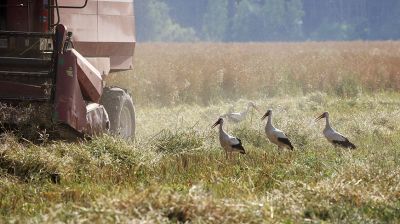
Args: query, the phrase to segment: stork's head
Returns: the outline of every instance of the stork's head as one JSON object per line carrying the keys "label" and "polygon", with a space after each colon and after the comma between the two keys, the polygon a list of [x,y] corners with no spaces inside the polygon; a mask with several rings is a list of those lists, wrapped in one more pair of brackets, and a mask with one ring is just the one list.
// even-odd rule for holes
{"label": "stork's head", "polygon": [[322,113],[319,117],[318,117],[314,120],[317,121],[323,118],[329,118],[329,113],[327,112]]}
{"label": "stork's head", "polygon": [[272,114],[272,110],[270,109],[268,110],[267,111],[263,116],[261,119],[261,120],[265,120],[264,119]]}
{"label": "stork's head", "polygon": [[259,110],[258,106],[253,102],[251,100],[248,104],[248,108],[253,107],[255,110],[259,111]]}
{"label": "stork's head", "polygon": [[218,125],[222,125],[224,121],[224,120],[221,116],[212,126],[212,128],[216,127]]}

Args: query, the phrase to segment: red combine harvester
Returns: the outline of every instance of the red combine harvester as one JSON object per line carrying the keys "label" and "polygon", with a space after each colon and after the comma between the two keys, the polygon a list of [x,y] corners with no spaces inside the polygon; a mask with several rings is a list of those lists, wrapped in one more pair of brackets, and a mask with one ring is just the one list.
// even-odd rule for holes
{"label": "red combine harvester", "polygon": [[135,135],[135,111],[131,96],[123,89],[116,87],[105,87],[105,78],[111,72],[132,69],[132,61],[135,44],[135,37],[133,0],[0,0],[0,128],[32,128],[42,130],[63,138],[79,135],[94,135],[108,131],[127,139]]}

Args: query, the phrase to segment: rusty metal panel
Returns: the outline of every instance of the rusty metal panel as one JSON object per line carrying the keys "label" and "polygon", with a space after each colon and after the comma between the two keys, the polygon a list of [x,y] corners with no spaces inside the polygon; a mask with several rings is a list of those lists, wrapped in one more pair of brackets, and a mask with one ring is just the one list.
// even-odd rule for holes
{"label": "rusty metal panel", "polygon": [[31,22],[28,17],[28,13],[27,0],[8,0],[7,3],[7,13],[6,11],[7,22],[6,26],[7,26],[6,30],[15,31],[33,31],[29,29],[32,27]]}
{"label": "rusty metal panel", "polygon": [[134,14],[133,5],[133,1],[131,0],[119,0],[115,1],[111,0],[98,0],[98,14],[103,15],[120,15],[124,16],[128,15],[133,16]]}
{"label": "rusty metal panel", "polygon": [[75,43],[74,44],[76,50],[81,54],[86,57],[100,57],[119,56],[132,56],[134,52],[134,49],[135,43],[128,43],[106,42],[99,43],[89,42],[77,42]]}
{"label": "rusty metal panel", "polygon": [[97,21],[98,23],[97,15],[77,14],[71,14],[67,15],[63,15],[62,18],[62,24],[66,26],[68,30],[69,31],[73,32],[73,37],[74,41],[79,42],[97,42],[98,40],[98,34]]}
{"label": "rusty metal panel", "polygon": [[[60,14],[63,16],[67,15],[78,14],[93,15],[97,15],[98,13],[98,0],[88,0],[86,7],[78,9],[65,8],[61,8],[60,10]],[[58,5],[63,6],[70,6],[79,7],[83,5],[85,1],[86,0],[58,0]]]}
{"label": "rusty metal panel", "polygon": [[[134,17],[133,0],[89,0],[87,8],[83,9],[60,9],[61,17],[61,23],[67,26],[69,31],[73,31],[73,37],[75,48],[79,53],[86,57],[109,57],[111,64],[101,67],[109,67],[113,70],[120,69],[132,69],[132,62],[128,63],[126,62],[132,59],[134,48],[135,38]],[[68,5],[79,6],[83,5],[84,0],[60,0],[58,5]],[[99,70],[103,69],[95,67]],[[105,60],[103,63],[107,63]]]}
{"label": "rusty metal panel", "polygon": [[[89,0],[87,6],[82,9],[75,9],[61,8],[60,10],[61,23],[67,26],[68,30],[74,32],[74,41],[95,42],[135,42],[134,18],[133,1],[131,0]],[[59,0],[59,5],[74,6],[81,6],[85,0]]]}
{"label": "rusty metal panel", "polygon": [[[98,0],[89,0],[85,8],[79,9],[75,9],[63,8],[59,9],[60,15],[60,22],[67,27],[68,31],[73,32],[74,41],[81,42],[98,42],[98,28],[97,26],[98,20],[97,16],[98,12]],[[59,0],[59,5],[66,6],[82,6],[85,0]]]}
{"label": "rusty metal panel", "polygon": [[77,59],[75,55],[71,51],[67,51],[67,52],[63,54],[59,54],[57,69],[56,81],[55,104],[55,111],[53,117],[53,121],[57,123],[61,122],[62,123],[67,124],[79,132],[83,133],[85,131],[87,123],[86,118],[86,105],[82,95],[77,76]]}
{"label": "rusty metal panel", "polygon": [[8,0],[4,1],[1,1],[1,5],[7,5],[6,16],[7,20],[6,21],[6,30],[11,31],[39,32],[43,32],[47,30],[47,16],[41,13],[45,10],[43,4],[47,4],[47,0]]}
{"label": "rusty metal panel", "polygon": [[102,79],[100,72],[87,61],[83,56],[79,54],[76,50],[72,49],[72,53],[77,59],[78,68],[77,72],[79,84],[83,94],[89,100],[95,102],[99,102],[102,92],[103,88],[103,84]]}
{"label": "rusty metal panel", "polygon": [[98,38],[99,42],[135,42],[134,33],[134,27],[132,23],[133,19],[133,16],[126,16],[104,15],[98,15]]}
{"label": "rusty metal panel", "polygon": [[108,57],[86,57],[86,58],[89,62],[91,64],[99,71],[102,76],[107,75],[109,74],[110,70],[110,58]]}
{"label": "rusty metal panel", "polygon": [[[97,47],[100,43],[76,42],[75,47],[79,52],[81,54],[88,57],[110,57],[110,66],[111,70],[116,70],[133,69],[133,55],[134,51],[135,43],[122,43],[102,42],[101,47]],[[98,70],[102,70],[100,68],[96,67]]]}
{"label": "rusty metal panel", "polygon": [[99,41],[106,42],[135,42],[134,10],[133,5],[133,1],[129,0],[99,0],[98,15],[98,29],[99,33],[98,35]]}
{"label": "rusty metal panel", "polygon": [[30,100],[46,100],[49,98],[49,94],[47,93],[47,89],[42,86],[38,85],[33,85],[16,82],[2,81],[0,81],[0,93],[1,99]]}

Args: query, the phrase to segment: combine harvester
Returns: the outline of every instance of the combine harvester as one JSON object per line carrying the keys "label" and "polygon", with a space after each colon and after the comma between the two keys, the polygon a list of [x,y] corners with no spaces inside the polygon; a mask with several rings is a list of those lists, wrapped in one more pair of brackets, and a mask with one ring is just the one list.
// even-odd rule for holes
{"label": "combine harvester", "polygon": [[44,130],[51,135],[66,138],[86,135],[90,136],[106,132],[121,136],[126,139],[133,137],[135,133],[135,112],[132,99],[126,90],[116,87],[105,87],[105,80],[108,74],[116,71],[129,70],[133,68],[132,62],[135,44],[135,37],[133,0],[0,0],[0,122],[1,128],[16,128],[20,130],[31,128],[35,130]]}

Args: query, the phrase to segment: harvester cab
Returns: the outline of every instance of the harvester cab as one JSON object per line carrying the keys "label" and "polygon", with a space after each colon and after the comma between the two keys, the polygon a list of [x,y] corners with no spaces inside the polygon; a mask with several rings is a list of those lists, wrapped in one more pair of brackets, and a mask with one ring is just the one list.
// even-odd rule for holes
{"label": "harvester cab", "polygon": [[16,128],[26,134],[35,134],[43,130],[56,136],[65,137],[84,135],[94,135],[106,132],[110,132],[127,139],[133,137],[135,132],[135,112],[132,99],[126,90],[116,87],[105,87],[105,80],[109,73],[133,68],[132,62],[135,44],[133,0],[0,0],[0,129]]}

